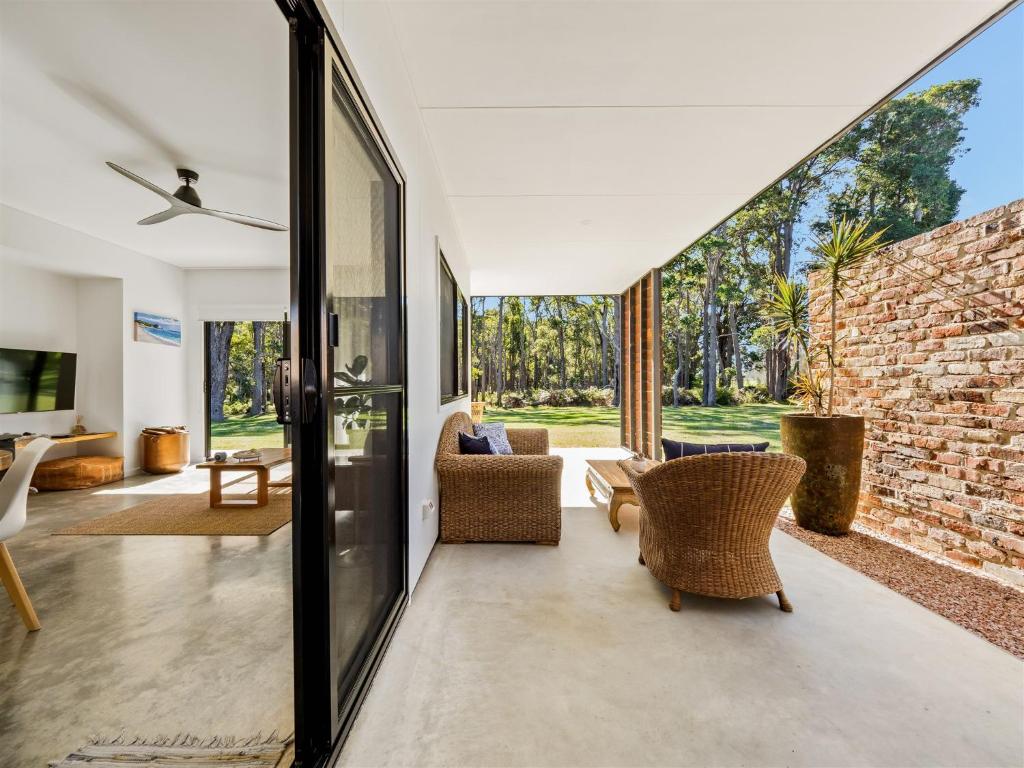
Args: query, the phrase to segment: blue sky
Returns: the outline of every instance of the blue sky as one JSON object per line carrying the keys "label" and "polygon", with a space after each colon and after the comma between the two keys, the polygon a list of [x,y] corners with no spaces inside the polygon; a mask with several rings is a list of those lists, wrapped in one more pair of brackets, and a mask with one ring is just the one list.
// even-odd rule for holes
{"label": "blue sky", "polygon": [[[956,219],[966,218],[1013,200],[1024,198],[1024,6],[1020,6],[909,86],[899,95],[924,90],[933,85],[960,79],[976,78],[981,80],[980,104],[964,116],[964,153],[954,161],[950,174],[965,190]],[[809,261],[809,222],[821,217],[823,205],[811,203],[796,228],[797,242],[793,259],[794,269]]]}
{"label": "blue sky", "polygon": [[1013,11],[914,83],[907,91],[922,90],[935,84],[957,79],[978,78],[982,81],[979,106],[965,116],[965,146],[970,150],[955,162],[951,174],[966,191],[961,201],[959,218],[965,218],[1015,199],[1024,198],[1024,6],[1018,6]]}

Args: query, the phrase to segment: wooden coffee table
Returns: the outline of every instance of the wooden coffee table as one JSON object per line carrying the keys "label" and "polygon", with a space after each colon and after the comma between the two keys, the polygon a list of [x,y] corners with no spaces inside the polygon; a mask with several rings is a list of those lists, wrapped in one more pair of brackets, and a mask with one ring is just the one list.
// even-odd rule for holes
{"label": "wooden coffee table", "polygon": [[[269,503],[269,487],[286,487],[291,485],[290,481],[271,482],[269,478],[269,468],[291,461],[291,448],[266,448],[259,451],[260,455],[258,460],[242,461],[229,458],[224,462],[209,461],[196,465],[197,469],[210,470],[210,487],[209,492],[211,508],[222,508],[231,507],[254,508],[263,507]],[[254,473],[257,481],[257,492],[255,498],[249,494],[227,497],[223,494],[222,477],[223,472],[233,472]]]}
{"label": "wooden coffee table", "polygon": [[[614,531],[618,531],[620,527],[618,516],[619,508],[624,504],[631,504],[639,506],[639,502],[634,493],[628,478],[618,465],[617,460],[587,460],[588,467],[585,480],[588,489],[592,496],[599,494],[605,497],[608,505],[608,511],[609,521]],[[643,463],[644,470],[651,468],[658,463],[648,460]]]}

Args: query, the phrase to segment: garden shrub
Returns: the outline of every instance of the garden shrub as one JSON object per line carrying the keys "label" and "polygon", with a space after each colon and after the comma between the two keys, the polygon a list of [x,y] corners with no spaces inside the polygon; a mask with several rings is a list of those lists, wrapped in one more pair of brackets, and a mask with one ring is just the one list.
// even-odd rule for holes
{"label": "garden shrub", "polygon": [[[503,393],[503,408],[519,408],[528,406],[571,407],[611,406],[614,399],[614,389],[591,386],[584,389],[567,388],[563,389],[543,389],[522,391],[508,390]],[[496,405],[496,395],[492,393],[484,393],[480,396],[489,404]]]}
{"label": "garden shrub", "polygon": [[551,404],[552,395],[550,391],[541,389],[534,392],[530,398],[530,404],[537,406],[543,406]]}
{"label": "garden shrub", "polygon": [[[690,406],[699,405],[701,401],[699,392],[693,390],[679,389],[679,406]],[[662,386],[662,404],[665,406],[673,406],[673,394],[671,386]]]}
{"label": "garden shrub", "polygon": [[738,401],[736,393],[731,388],[721,388],[717,390],[716,397],[716,404],[720,406],[733,406],[738,405]]}
{"label": "garden shrub", "polygon": [[528,404],[527,400],[522,392],[506,391],[503,395],[503,407],[511,409],[522,408]]}
{"label": "garden shrub", "polygon": [[740,402],[744,404],[766,404],[773,401],[765,385],[746,385],[743,389],[739,396]]}
{"label": "garden shrub", "polygon": [[234,400],[228,400],[226,397],[223,407],[223,412],[225,417],[236,416],[243,416],[248,414],[251,403],[242,399]]}

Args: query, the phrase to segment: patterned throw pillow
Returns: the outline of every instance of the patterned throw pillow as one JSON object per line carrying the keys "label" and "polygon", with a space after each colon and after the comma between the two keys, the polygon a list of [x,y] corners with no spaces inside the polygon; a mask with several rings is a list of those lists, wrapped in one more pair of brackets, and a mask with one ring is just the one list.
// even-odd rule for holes
{"label": "patterned throw pillow", "polygon": [[478,437],[484,436],[488,438],[492,449],[495,454],[508,455],[512,455],[513,451],[508,439],[506,427],[504,423],[480,423],[474,425],[474,434]]}
{"label": "patterned throw pillow", "polygon": [[740,444],[695,444],[670,440],[662,437],[662,444],[666,461],[689,456],[723,452],[765,452],[769,446],[769,442]]}
{"label": "patterned throw pillow", "polygon": [[467,455],[490,455],[494,453],[487,437],[474,437],[461,432],[458,434],[460,454]]}

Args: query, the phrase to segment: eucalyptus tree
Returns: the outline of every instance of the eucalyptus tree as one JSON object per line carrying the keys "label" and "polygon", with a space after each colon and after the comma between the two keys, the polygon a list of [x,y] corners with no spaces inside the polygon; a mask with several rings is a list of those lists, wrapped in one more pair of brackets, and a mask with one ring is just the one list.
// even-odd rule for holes
{"label": "eucalyptus tree", "polygon": [[[868,219],[874,229],[886,229],[893,240],[901,240],[948,223],[956,218],[964,189],[951,177],[953,162],[968,150],[964,147],[965,115],[980,103],[978,79],[963,79],[935,85],[888,102],[854,128],[845,140],[850,158],[849,168],[842,182],[828,193],[827,214],[830,219]],[[829,221],[825,219],[814,224],[819,235],[828,237]]]}

